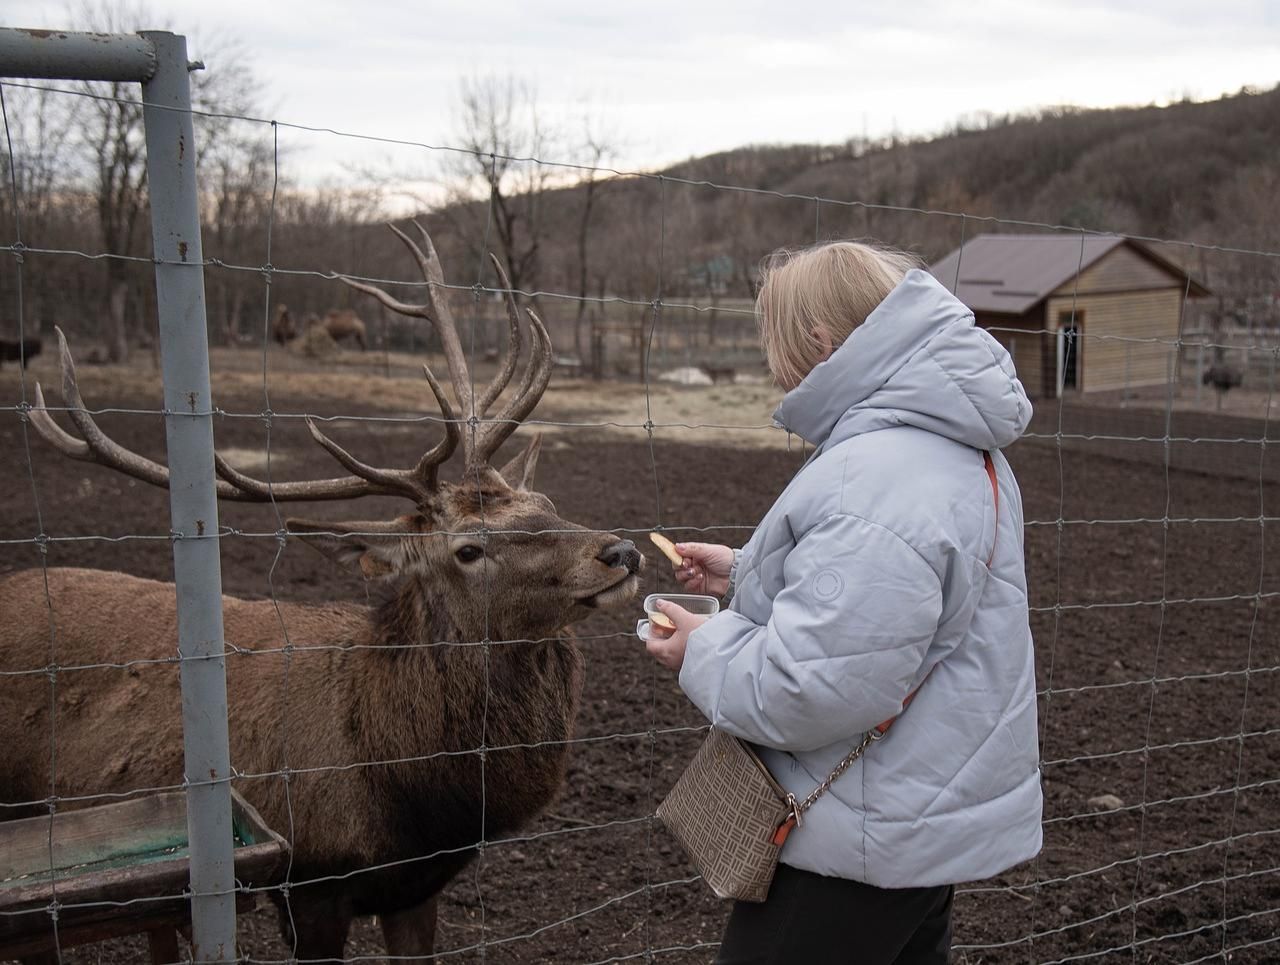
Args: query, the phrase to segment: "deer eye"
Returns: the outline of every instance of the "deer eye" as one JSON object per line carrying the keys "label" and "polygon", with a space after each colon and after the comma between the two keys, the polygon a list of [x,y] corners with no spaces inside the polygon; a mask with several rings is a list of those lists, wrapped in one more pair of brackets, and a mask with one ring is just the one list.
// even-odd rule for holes
{"label": "deer eye", "polygon": [[467,544],[460,547],[455,551],[455,555],[458,560],[463,563],[471,563],[481,558],[484,554],[483,548],[477,545],[471,544]]}

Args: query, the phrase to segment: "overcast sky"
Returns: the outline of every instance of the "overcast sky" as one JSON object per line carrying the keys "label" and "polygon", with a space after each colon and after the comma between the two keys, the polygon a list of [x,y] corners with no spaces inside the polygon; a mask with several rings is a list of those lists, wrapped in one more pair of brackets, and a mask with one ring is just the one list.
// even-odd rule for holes
{"label": "overcast sky", "polygon": [[[279,120],[353,133],[437,144],[454,144],[459,78],[491,73],[516,75],[535,83],[542,113],[567,125],[586,110],[602,121],[617,149],[613,166],[631,171],[749,143],[840,142],[851,136],[935,133],[965,114],[1014,111],[1054,104],[1103,106],[1211,98],[1247,85],[1270,87],[1280,81],[1280,0],[1166,0],[1084,3],[1071,0],[985,0],[974,2],[851,3],[846,0],[700,0],[599,3],[541,0],[156,0],[149,9],[192,41],[192,55],[205,56],[217,38],[235,37],[263,85],[264,111]],[[281,136],[295,177],[309,179],[369,163],[415,164],[428,153],[285,130]],[[47,0],[0,0],[0,22],[7,26],[66,27],[68,9]]]}

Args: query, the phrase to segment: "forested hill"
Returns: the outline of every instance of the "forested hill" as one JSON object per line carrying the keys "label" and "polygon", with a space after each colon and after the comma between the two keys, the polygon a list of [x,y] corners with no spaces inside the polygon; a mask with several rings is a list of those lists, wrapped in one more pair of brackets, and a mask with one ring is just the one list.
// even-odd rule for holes
{"label": "forested hill", "polygon": [[[477,140],[470,174],[442,170],[439,181],[453,201],[421,211],[451,280],[478,263],[484,246],[502,258],[513,287],[540,295],[538,305],[548,320],[573,327],[572,343],[583,351],[586,322],[642,319],[653,299],[711,301],[752,297],[762,256],[779,247],[835,237],[872,237],[936,260],[965,238],[984,231],[1027,231],[1024,221],[1195,242],[1211,247],[1163,246],[1163,255],[1186,266],[1214,291],[1220,316],[1241,300],[1280,320],[1280,259],[1224,250],[1280,252],[1280,91],[1279,87],[1208,102],[1107,110],[1047,109],[1030,116],[985,119],[932,139],[834,145],[747,146],[634,177],[508,159],[492,185],[493,157],[538,154],[509,148],[516,131],[491,144]],[[132,168],[100,168],[95,144],[141,143],[139,112],[87,112],[79,102],[43,101],[33,96],[10,110],[17,124],[15,153],[0,153],[0,175],[17,175],[26,245],[51,251],[109,252],[119,259],[35,258],[23,281],[27,320],[36,332],[58,323],[107,343],[112,359],[125,359],[129,342],[150,331],[154,312],[141,151],[130,154]],[[210,129],[201,163],[204,253],[216,266],[205,273],[213,337],[242,339],[262,330],[263,282],[256,272],[216,267],[260,264],[270,227],[273,264],[289,270],[275,277],[270,297],[300,315],[362,305],[360,296],[317,275],[333,272],[382,278],[413,277],[402,247],[383,225],[391,216],[362,185],[306,190],[274,185],[270,141],[230,138]],[[0,274],[0,300],[15,304],[18,273]],[[8,191],[0,193],[0,226],[14,224]],[[0,320],[0,337],[17,334],[18,322]],[[47,131],[81,132],[64,144]]]}
{"label": "forested hill", "polygon": [[1030,116],[998,118],[927,141],[864,147],[854,141],[842,146],[751,147],[688,161],[665,172],[683,177],[759,187],[781,192],[1069,225],[1128,233],[1199,240],[1244,247],[1280,248],[1280,87],[1260,93],[1244,92],[1217,101],[1107,110],[1047,109]]}
{"label": "forested hill", "polygon": [[[516,218],[512,250],[532,254],[519,287],[592,295],[618,294],[651,297],[655,276],[669,293],[749,296],[760,258],[774,248],[834,237],[871,237],[915,251],[931,262],[978,232],[1039,230],[1015,222],[1062,225],[1250,250],[1280,251],[1280,91],[1279,87],[1263,92],[1246,91],[1212,102],[1107,110],[1045,109],[1032,116],[993,118],[929,140],[869,144],[752,146],[678,163],[661,172],[671,180],[629,176],[594,182],[588,232],[581,231],[588,188],[583,184],[509,199]],[[1280,289],[1280,260],[1172,245],[1161,250],[1227,298],[1273,297]],[[469,221],[464,205],[429,216],[447,235],[478,236],[485,205],[472,205]]]}

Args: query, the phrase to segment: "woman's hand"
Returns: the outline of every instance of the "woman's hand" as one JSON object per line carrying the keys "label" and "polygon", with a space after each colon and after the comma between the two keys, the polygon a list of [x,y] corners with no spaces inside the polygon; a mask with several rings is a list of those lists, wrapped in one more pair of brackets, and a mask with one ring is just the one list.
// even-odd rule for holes
{"label": "woman's hand", "polygon": [[734,558],[734,551],[725,545],[689,542],[675,544],[675,550],[683,556],[682,564],[674,568],[676,579],[687,592],[723,596],[727,591],[730,572]]}
{"label": "woman's hand", "polygon": [[665,600],[658,600],[655,607],[675,625],[675,630],[667,630],[651,620],[649,634],[646,644],[646,650],[666,668],[678,672],[682,666],[689,635],[711,617],[691,613],[678,605]]}

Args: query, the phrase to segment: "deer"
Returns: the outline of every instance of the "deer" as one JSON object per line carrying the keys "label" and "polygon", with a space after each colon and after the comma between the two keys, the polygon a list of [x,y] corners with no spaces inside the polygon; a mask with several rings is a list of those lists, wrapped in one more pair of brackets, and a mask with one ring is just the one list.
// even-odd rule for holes
{"label": "deer", "polygon": [[362,351],[367,349],[365,324],[353,309],[330,309],[322,318],[312,317],[311,324],[321,326],[334,341],[340,343],[345,339],[349,338],[356,342]]}
{"label": "deer", "polygon": [[331,309],[322,317],[312,312],[306,316],[301,331],[293,318],[286,304],[280,303],[276,307],[271,324],[271,337],[281,345],[288,344],[304,332],[317,327],[323,329],[334,341],[339,343],[346,339],[354,340],[362,350],[367,350],[367,332],[365,324],[353,309]]}
{"label": "deer", "polygon": [[18,361],[25,371],[31,360],[42,352],[42,339],[37,338],[0,339],[0,368],[3,368],[4,361]]}
{"label": "deer", "polygon": [[270,330],[271,337],[280,345],[284,345],[293,340],[298,334],[297,327],[286,304],[280,302],[276,307],[271,321]]}
{"label": "deer", "polygon": [[[500,264],[493,259],[506,299],[510,336],[506,357],[488,385],[474,387],[447,298],[441,264],[427,232],[418,223],[419,243],[392,224],[427,281],[425,304],[405,304],[375,286],[344,277],[342,281],[398,313],[430,321],[440,336],[457,408],[428,366],[422,370],[442,417],[443,436],[409,469],[368,466],[307,420],[308,433],[348,474],[329,478],[269,483],[241,472],[215,452],[217,496],[228,501],[279,503],[402,496],[413,508],[395,519],[334,522],[287,518],[287,538],[319,540],[385,590],[374,604],[309,604],[223,597],[232,784],[291,844],[289,888],[272,890],[284,937],[296,958],[341,960],[353,918],[376,914],[389,955],[411,957],[433,954],[438,894],[473,858],[479,846],[525,825],[555,799],[563,783],[585,669],[571,626],[591,613],[623,607],[637,595],[646,560],[631,541],[570,522],[532,484],[541,443],[538,435],[497,470],[490,463],[499,448],[531,413],[548,385],[553,359],[550,336],[535,312],[527,308],[530,356],[518,385],[493,416],[489,414],[513,380],[524,345],[518,304]],[[184,780],[174,585],[117,572],[53,567],[0,576],[0,672],[31,671],[56,660],[62,671],[54,731],[45,672],[6,675],[0,691],[0,812],[11,818],[42,812],[53,785],[63,807],[82,805],[72,799],[178,785]],[[62,393],[76,436],[54,421],[38,384],[29,418],[40,436],[68,458],[95,463],[156,486],[167,487],[169,468],[121,446],[99,428],[83,402],[67,340],[59,330]],[[439,472],[457,451],[461,456],[461,477],[446,482]],[[50,773],[50,735],[57,735],[56,786]],[[51,641],[45,579],[57,631]]]}

